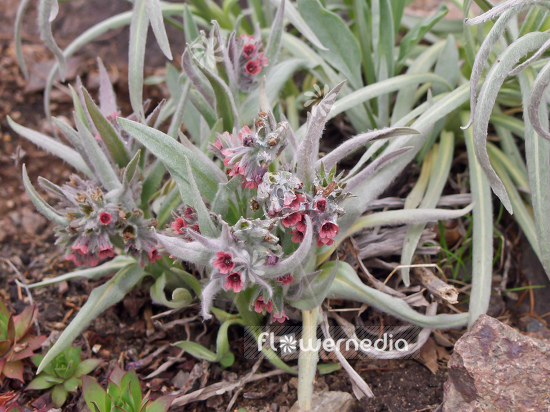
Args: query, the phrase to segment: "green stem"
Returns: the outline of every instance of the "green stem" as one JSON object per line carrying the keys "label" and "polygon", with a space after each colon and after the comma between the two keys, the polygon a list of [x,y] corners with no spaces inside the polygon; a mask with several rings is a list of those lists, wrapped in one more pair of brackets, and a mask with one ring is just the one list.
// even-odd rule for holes
{"label": "green stem", "polygon": [[314,310],[302,310],[302,346],[300,350],[298,362],[298,403],[302,411],[308,411],[311,409],[313,390],[313,383],[315,376],[318,359],[318,341],[316,335],[318,313],[320,309],[316,308]]}

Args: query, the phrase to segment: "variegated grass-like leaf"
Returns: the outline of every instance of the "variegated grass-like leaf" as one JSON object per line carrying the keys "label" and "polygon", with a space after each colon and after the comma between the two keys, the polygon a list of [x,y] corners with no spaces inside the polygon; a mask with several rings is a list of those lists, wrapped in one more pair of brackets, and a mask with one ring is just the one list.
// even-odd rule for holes
{"label": "variegated grass-like leaf", "polygon": [[[468,152],[470,184],[471,190],[475,203],[473,211],[472,258],[472,278],[468,322],[469,328],[481,314],[485,314],[489,306],[491,291],[493,259],[493,220],[491,191],[488,181],[475,156],[472,130],[464,130],[464,136]],[[467,122],[469,113],[461,112],[463,123]]]}
{"label": "variegated grass-like leaf", "polygon": [[[443,131],[440,137],[440,143],[438,153],[430,180],[423,198],[418,207],[421,209],[426,208],[432,208],[436,206],[446,184],[452,163],[454,151],[454,133]],[[404,241],[401,259],[401,265],[405,265],[401,270],[404,285],[408,287],[410,283],[409,276],[410,270],[408,265],[410,265],[419,240],[425,227],[424,223],[409,226],[406,237]]]}
{"label": "variegated grass-like leaf", "polygon": [[[529,117],[525,119],[525,138],[527,166],[532,197],[532,201],[541,261],[550,278],[550,218],[548,212],[548,208],[550,204],[550,143],[544,134],[540,134],[532,120],[534,119],[540,131],[545,131],[548,127],[548,111],[545,103],[542,108],[533,97],[539,91],[535,91],[535,87],[544,88],[539,92],[544,92],[545,87],[543,83],[547,82],[548,70],[545,66],[533,82],[534,72],[530,67],[519,75],[520,84],[524,99],[524,111],[528,111]],[[537,82],[541,78],[545,79]]]}

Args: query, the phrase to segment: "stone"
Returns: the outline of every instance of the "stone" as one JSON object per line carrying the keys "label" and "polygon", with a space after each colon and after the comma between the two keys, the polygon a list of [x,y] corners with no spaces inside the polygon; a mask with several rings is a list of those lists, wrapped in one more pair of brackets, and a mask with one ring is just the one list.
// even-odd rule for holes
{"label": "stone", "polygon": [[471,329],[456,342],[454,352],[448,364],[448,380],[445,384],[444,400],[438,411],[447,412],[492,411],[550,411],[550,341],[534,339],[525,335],[489,316],[483,314],[473,325]]}
{"label": "stone", "polygon": [[[346,392],[336,391],[329,391],[325,392],[314,392],[312,399],[312,406],[309,412],[324,412],[329,411],[348,412],[351,408],[353,404],[353,399],[352,395]],[[297,401],[288,412],[300,412],[302,411]]]}

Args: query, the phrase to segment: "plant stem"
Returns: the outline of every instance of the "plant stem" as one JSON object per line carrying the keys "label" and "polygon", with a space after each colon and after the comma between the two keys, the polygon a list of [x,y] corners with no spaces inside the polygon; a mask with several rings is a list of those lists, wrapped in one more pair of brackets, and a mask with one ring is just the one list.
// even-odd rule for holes
{"label": "plant stem", "polygon": [[302,310],[302,344],[300,350],[298,362],[298,403],[302,411],[308,411],[311,409],[313,390],[313,381],[315,377],[318,358],[318,352],[319,348],[317,345],[318,341],[316,335],[318,313],[320,309],[316,308],[314,310]]}

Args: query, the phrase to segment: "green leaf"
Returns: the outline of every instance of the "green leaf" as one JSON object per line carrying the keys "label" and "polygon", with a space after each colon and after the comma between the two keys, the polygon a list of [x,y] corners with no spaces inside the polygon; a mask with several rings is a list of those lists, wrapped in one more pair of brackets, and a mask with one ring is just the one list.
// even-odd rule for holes
{"label": "green leaf", "polygon": [[23,174],[23,181],[25,189],[29,197],[39,212],[43,214],[44,216],[58,225],[65,227],[69,225],[70,219],[66,217],[61,215],[40,196],[36,191],[32,185],[29,178],[27,173],[25,163],[22,170]]}
{"label": "green leaf", "polygon": [[427,17],[423,19],[404,36],[400,43],[399,57],[398,60],[400,65],[402,65],[405,59],[416,45],[417,45],[436,23],[442,19],[449,11],[447,6],[443,3],[442,3],[433,16]]}
{"label": "green leaf", "polygon": [[513,212],[509,197],[501,180],[491,166],[487,152],[486,144],[487,138],[487,129],[490,118],[499,90],[510,71],[520,59],[531,51],[538,49],[550,38],[550,33],[530,33],[517,40],[512,44],[500,55],[498,60],[487,75],[478,97],[476,111],[472,113],[474,129],[473,133],[476,156],[487,177],[493,191],[500,199],[506,209],[512,214]]}
{"label": "green leaf", "polygon": [[[548,208],[550,204],[550,191],[548,190],[550,186],[550,142],[535,131],[531,122],[532,115],[524,119],[525,129],[525,145],[529,184],[532,195],[532,204],[539,248],[539,256],[548,276],[550,277],[550,217],[548,214]],[[533,70],[529,68],[519,75],[520,84],[524,99],[524,111],[527,110],[528,99],[534,87],[533,80],[534,74]],[[538,106],[532,109],[539,111],[533,115],[540,116],[541,121],[540,126],[548,127],[548,116],[545,103],[542,107]]]}
{"label": "green leaf", "polygon": [[175,295],[177,290],[178,292],[175,299],[173,294],[173,300],[171,301],[168,300],[165,295],[164,289],[166,285],[166,275],[163,273],[155,282],[150,289],[150,293],[153,303],[161,305],[174,309],[179,309],[187,306],[191,303],[193,299],[191,295],[187,289],[179,288],[174,291]]}
{"label": "green leaf", "polygon": [[85,103],[89,112],[93,122],[98,131],[101,138],[115,163],[121,168],[125,167],[131,159],[125,147],[124,143],[111,124],[103,115],[85,88],[81,88],[85,101]]}
{"label": "green leaf", "polygon": [[79,312],[45,356],[38,369],[37,373],[39,373],[60,353],[73,342],[76,337],[98,316],[107,309],[123,299],[128,292],[140,281],[144,274],[143,270],[138,263],[127,266],[119,271],[116,275],[103,285],[96,288],[91,292],[88,299]]}
{"label": "green leaf", "polygon": [[25,389],[26,390],[42,390],[47,389],[53,386],[57,383],[57,382],[53,380],[52,381],[50,376],[45,374],[41,374],[32,380],[29,384]]}
{"label": "green leaf", "polygon": [[28,284],[29,289],[46,286],[68,280],[81,278],[94,279],[112,274],[125,267],[136,262],[135,258],[128,256],[120,255],[111,260],[106,262],[96,267],[89,268],[80,270],[76,270],[72,272],[29,285]]}
{"label": "green leaf", "polygon": [[199,63],[194,56],[192,56],[193,62],[206,77],[210,83],[216,98],[216,110],[219,118],[223,118],[224,129],[227,131],[232,131],[234,127],[238,128],[240,123],[236,105],[230,89],[220,77]]}
{"label": "green leaf", "polygon": [[78,377],[89,374],[91,372],[103,362],[101,359],[86,359],[84,360],[79,362],[79,363],[75,371],[75,376]]}
{"label": "green leaf", "polygon": [[211,209],[213,213],[223,216],[226,216],[228,211],[231,200],[230,201],[231,196],[235,193],[239,186],[242,181],[242,178],[238,176],[234,176],[229,182],[219,185],[219,189],[213,202],[212,203]]}
{"label": "green leaf", "polygon": [[301,310],[312,310],[319,307],[327,296],[330,287],[338,271],[340,263],[339,261],[331,261],[324,264],[320,267],[321,273],[309,284],[304,285],[304,291],[298,300],[290,302],[293,306]]}
{"label": "green leaf", "polygon": [[206,198],[210,201],[214,199],[218,189],[218,184],[227,182],[227,179],[219,167],[212,162],[205,162],[198,158],[192,151],[169,136],[159,131],[144,125],[126,119],[118,118],[119,125],[127,132],[146,147],[171,170],[180,174],[185,178],[181,169],[185,158],[189,159],[196,180]]}
{"label": "green leaf", "polygon": [[59,408],[60,407],[64,404],[68,396],[68,391],[64,389],[65,388],[61,385],[55,385],[51,391],[52,400],[54,405]]}
{"label": "green leaf", "polygon": [[[454,133],[445,131],[441,133],[439,149],[434,168],[428,184],[426,192],[418,208],[432,208],[436,207],[447,181],[452,163],[454,151]],[[405,266],[401,270],[404,285],[408,287],[410,283],[409,278],[410,268],[406,267],[411,264],[413,256],[425,227],[424,223],[409,225],[404,241],[401,259],[401,265]]]}
{"label": "green leaf", "polygon": [[108,191],[120,188],[121,184],[111,162],[109,160],[90,131],[78,116],[74,116],[75,122],[81,139],[82,145],[87,154],[90,165],[95,172],[95,176]]}
{"label": "green leaf", "polygon": [[167,412],[170,406],[174,400],[176,396],[177,395],[167,395],[158,398],[153,402],[146,407],[145,412]]}
{"label": "green leaf", "polygon": [[301,15],[322,43],[328,50],[319,49],[318,52],[327,62],[340,71],[343,76],[350,81],[353,88],[358,88],[362,86],[361,73],[360,69],[361,65],[361,51],[357,41],[345,23],[339,16],[323,7],[318,0],[298,0],[298,9]]}
{"label": "green leaf", "polygon": [[217,357],[215,353],[209,350],[202,345],[195,342],[189,341],[181,341],[172,345],[178,347],[184,350],[191,355],[199,359],[207,360],[207,361],[212,363],[217,362]]}
{"label": "green leaf", "polygon": [[87,376],[82,376],[83,386],[83,393],[86,403],[88,407],[91,411],[97,411],[102,412],[106,411],[106,403],[107,395],[104,389],[98,384],[96,380],[92,378]]}
{"label": "green leaf", "polygon": [[199,37],[199,32],[196,24],[188,5],[184,3],[183,8],[183,21],[184,29],[185,41],[190,44]]}

